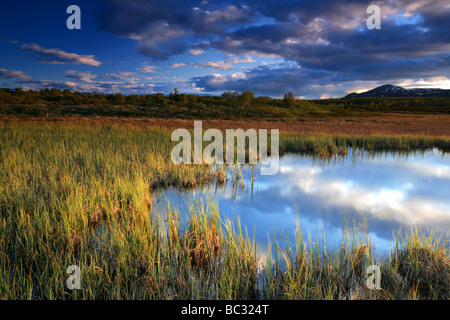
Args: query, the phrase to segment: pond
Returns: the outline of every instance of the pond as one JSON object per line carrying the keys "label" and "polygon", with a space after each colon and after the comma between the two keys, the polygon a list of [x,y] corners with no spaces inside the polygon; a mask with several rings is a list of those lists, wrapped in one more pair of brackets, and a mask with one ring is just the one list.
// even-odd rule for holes
{"label": "pond", "polygon": [[[166,210],[168,206],[183,213],[189,212],[191,206],[200,200],[204,203],[214,204],[219,210],[222,219],[240,220],[242,226],[247,229],[250,237],[254,237],[262,253],[267,246],[269,238],[288,239],[293,245],[298,221],[304,239],[326,239],[327,247],[336,248],[341,244],[344,225],[365,224],[365,229],[371,240],[377,253],[387,254],[393,243],[395,233],[399,231],[410,231],[412,227],[417,227],[426,232],[433,230],[436,237],[445,236],[450,228],[450,156],[435,149],[430,151],[399,153],[350,152],[347,156],[337,156],[332,159],[318,159],[312,156],[288,154],[280,158],[280,168],[278,174],[271,176],[259,175],[260,165],[252,166],[241,166],[240,171],[242,177],[238,183],[232,183],[231,179],[224,185],[212,185],[190,190],[167,189],[161,191],[160,201],[152,209],[152,214],[160,214]],[[229,168],[227,176],[232,177],[233,171]]]}

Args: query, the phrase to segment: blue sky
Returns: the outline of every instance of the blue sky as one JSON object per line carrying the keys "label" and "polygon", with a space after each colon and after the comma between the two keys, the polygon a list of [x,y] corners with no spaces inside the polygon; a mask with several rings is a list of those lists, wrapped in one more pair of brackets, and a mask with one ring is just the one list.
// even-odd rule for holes
{"label": "blue sky", "polygon": [[[324,0],[209,1],[173,0],[158,1],[150,0],[123,1],[119,0],[73,1],[27,1],[3,2],[0,14],[0,87],[35,89],[46,87],[84,91],[138,93],[170,93],[175,88],[184,93],[215,94],[230,90],[237,91],[250,90],[259,95],[278,97],[289,91],[302,98],[315,98],[340,97],[350,92],[361,92],[386,83],[409,87],[433,87],[450,88],[450,2],[446,0],[392,0],[388,1]],[[367,7],[372,4],[379,5],[382,14],[380,30],[369,30],[366,25]],[[67,7],[74,4],[81,8],[81,30],[70,30],[66,27]]]}

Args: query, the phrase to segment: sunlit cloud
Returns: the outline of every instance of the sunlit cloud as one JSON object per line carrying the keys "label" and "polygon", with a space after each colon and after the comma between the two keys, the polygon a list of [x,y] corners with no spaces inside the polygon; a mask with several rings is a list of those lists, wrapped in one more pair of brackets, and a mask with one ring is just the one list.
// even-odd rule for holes
{"label": "sunlit cloud", "polygon": [[20,81],[27,80],[31,78],[31,76],[26,75],[24,72],[16,70],[14,70],[0,69],[0,79],[4,79],[11,80]]}
{"label": "sunlit cloud", "polygon": [[205,51],[203,50],[196,49],[192,49],[188,51],[190,52],[189,53],[193,55],[199,55],[205,53]]}
{"label": "sunlit cloud", "polygon": [[209,62],[186,63],[175,63],[170,66],[173,68],[186,67],[186,66],[198,68],[198,67],[203,68],[211,68],[219,70],[230,70],[235,68],[232,61],[211,61]]}
{"label": "sunlit cloud", "polygon": [[435,88],[450,89],[450,79],[446,77],[432,77],[432,78],[416,80],[405,80],[396,84],[400,86],[407,88],[415,88],[419,87],[426,88]]}
{"label": "sunlit cloud", "polygon": [[81,55],[73,53],[69,53],[58,49],[48,49],[40,46],[34,43],[29,44],[24,44],[19,47],[23,50],[37,52],[42,57],[37,60],[42,63],[53,64],[67,64],[71,63],[76,64],[81,64],[93,66],[97,66],[101,65],[101,62],[96,60],[95,55]]}
{"label": "sunlit cloud", "polygon": [[156,66],[154,66],[148,65],[144,63],[139,70],[140,72],[145,73],[156,73],[156,71],[155,70],[159,68]]}
{"label": "sunlit cloud", "polygon": [[65,72],[66,77],[67,76],[73,78],[79,81],[88,82],[88,83],[93,81],[91,80],[97,77],[97,75],[95,74],[93,74],[89,72],[81,72],[73,70],[69,70]]}

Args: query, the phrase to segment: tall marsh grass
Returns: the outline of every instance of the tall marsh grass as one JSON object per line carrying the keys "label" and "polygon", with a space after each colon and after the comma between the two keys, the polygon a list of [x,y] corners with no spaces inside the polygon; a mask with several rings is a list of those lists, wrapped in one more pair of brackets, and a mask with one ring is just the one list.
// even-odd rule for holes
{"label": "tall marsh grass", "polygon": [[[284,251],[275,239],[270,245],[272,254],[263,262],[254,242],[237,221],[222,220],[215,206],[196,206],[189,212],[187,227],[179,226],[180,213],[172,211],[166,216],[154,216],[149,214],[155,201],[154,188],[171,186],[188,187],[226,179],[224,172],[205,165],[175,166],[170,160],[171,149],[170,132],[165,129],[116,124],[91,125],[79,123],[1,122],[0,131],[0,299],[359,299],[448,299],[450,280],[448,242],[422,236],[416,230],[405,237],[399,237],[390,257],[376,262],[371,251],[370,239],[360,232],[346,233],[352,236],[343,239],[341,249],[333,252],[304,239],[298,231],[296,243]],[[351,145],[349,137],[310,136],[282,136],[282,146],[289,151],[315,150],[323,146],[347,147]],[[370,291],[364,286],[366,265],[374,262],[382,267],[382,290]],[[65,272],[70,265],[77,265],[81,271],[81,290],[69,290],[65,284],[69,275]],[[448,148],[448,140],[419,140],[408,144]],[[367,143],[374,147],[378,144],[369,140],[354,140],[357,145]]]}

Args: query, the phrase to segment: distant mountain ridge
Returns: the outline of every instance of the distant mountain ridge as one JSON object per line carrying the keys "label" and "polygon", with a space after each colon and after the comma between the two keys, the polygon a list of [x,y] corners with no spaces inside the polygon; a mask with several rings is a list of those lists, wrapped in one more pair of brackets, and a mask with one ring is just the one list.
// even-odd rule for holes
{"label": "distant mountain ridge", "polygon": [[450,90],[433,88],[428,89],[424,88],[408,89],[390,84],[386,84],[373,89],[366,92],[360,93],[352,93],[344,97],[346,98],[357,97],[437,97],[450,98]]}

